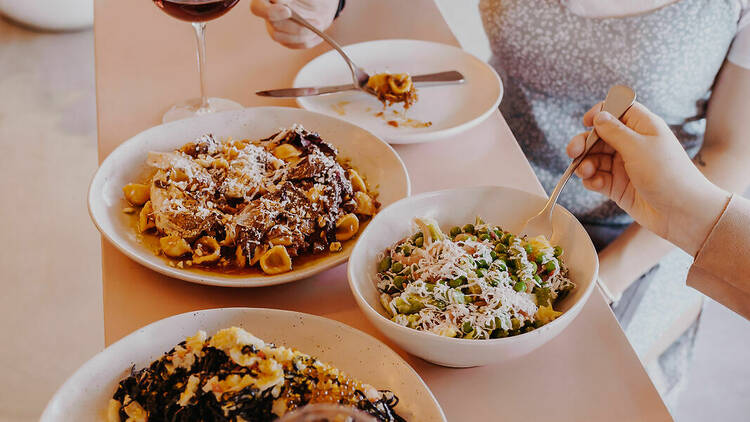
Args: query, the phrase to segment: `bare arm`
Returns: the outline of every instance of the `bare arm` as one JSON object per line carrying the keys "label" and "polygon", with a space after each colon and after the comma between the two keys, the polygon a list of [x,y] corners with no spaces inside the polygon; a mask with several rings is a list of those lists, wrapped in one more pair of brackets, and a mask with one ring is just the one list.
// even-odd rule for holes
{"label": "bare arm", "polygon": [[[702,148],[695,160],[698,167],[708,179],[728,191],[741,193],[750,183],[750,100],[750,71],[727,61],[722,69],[716,81],[707,112],[707,128]],[[600,253],[600,276],[615,296],[620,295],[625,289],[674,248],[671,244],[637,224],[633,224],[620,236]],[[695,246],[688,248],[688,252],[694,254],[700,246],[701,240],[691,242]]]}

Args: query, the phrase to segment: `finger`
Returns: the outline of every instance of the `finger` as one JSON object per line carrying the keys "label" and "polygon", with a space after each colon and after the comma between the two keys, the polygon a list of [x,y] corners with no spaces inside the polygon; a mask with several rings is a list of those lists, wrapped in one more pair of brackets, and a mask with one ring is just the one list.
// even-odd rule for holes
{"label": "finger", "polygon": [[321,40],[320,38],[314,35],[298,34],[288,34],[283,32],[273,31],[268,31],[271,33],[271,37],[276,41],[288,47],[299,49],[308,48],[318,44]]}
{"label": "finger", "polygon": [[566,151],[567,155],[571,158],[575,158],[579,156],[583,152],[585,144],[585,140],[588,135],[588,132],[583,132],[573,137],[566,147]]}
{"label": "finger", "polygon": [[625,156],[641,143],[643,137],[639,134],[609,113],[605,111],[600,111],[594,118],[594,128],[601,139],[617,151]]}
{"label": "finger", "polygon": [[631,128],[636,132],[645,135],[656,135],[665,130],[669,130],[669,128],[662,118],[652,112],[642,104],[635,102],[626,112],[621,119],[624,124]]}
{"label": "finger", "polygon": [[288,34],[289,35],[294,35],[298,36],[304,33],[311,33],[309,30],[294,22],[289,19],[284,19],[286,20],[270,21],[270,23],[276,31]]}
{"label": "finger", "polygon": [[611,172],[613,157],[609,154],[600,154],[590,154],[582,161],[576,170],[575,174],[584,179],[591,177],[598,171],[602,171]]}
{"label": "finger", "polygon": [[267,19],[268,15],[268,9],[271,3],[267,0],[252,0],[250,7],[251,13],[255,15],[264,19]]}
{"label": "finger", "polygon": [[611,189],[612,174],[604,172],[597,172],[593,177],[582,180],[583,185],[586,189],[604,194],[608,196]]}
{"label": "finger", "polygon": [[593,126],[593,121],[594,117],[597,113],[601,111],[603,104],[603,102],[599,102],[590,109],[585,113],[583,118],[583,122],[586,127],[590,127]]}

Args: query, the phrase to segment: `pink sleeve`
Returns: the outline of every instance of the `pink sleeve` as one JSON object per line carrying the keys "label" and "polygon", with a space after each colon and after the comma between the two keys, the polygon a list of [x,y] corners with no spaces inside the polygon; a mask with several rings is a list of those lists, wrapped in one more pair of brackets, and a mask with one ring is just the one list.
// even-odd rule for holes
{"label": "pink sleeve", "polygon": [[728,307],[746,318],[750,319],[750,201],[738,195],[733,195],[723,213],[713,228],[696,256],[687,278],[687,284]]}

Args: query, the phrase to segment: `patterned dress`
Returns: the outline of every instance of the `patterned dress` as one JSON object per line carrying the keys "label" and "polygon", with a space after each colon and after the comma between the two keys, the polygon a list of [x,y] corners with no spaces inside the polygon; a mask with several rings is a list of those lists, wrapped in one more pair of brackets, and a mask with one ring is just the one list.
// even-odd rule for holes
{"label": "patterned dress", "polygon": [[[493,54],[491,63],[502,77],[506,91],[499,108],[545,189],[550,193],[569,163],[565,148],[571,138],[586,129],[580,120],[587,110],[605,97],[610,85],[623,84],[635,88],[639,101],[666,120],[691,157],[695,156],[703,142],[707,101],[713,84],[738,30],[742,9],[741,0],[681,0],[643,14],[611,18],[589,18],[574,14],[559,0],[480,0],[480,11]],[[683,284],[692,258],[680,251],[674,251],[626,292],[614,310],[633,347],[643,357],[688,304],[699,300],[700,294]],[[584,189],[579,178],[572,178],[558,201],[582,221],[598,248],[605,246],[633,221],[630,217],[604,196]],[[696,324],[647,369],[668,405],[673,406],[684,381],[695,334]]]}

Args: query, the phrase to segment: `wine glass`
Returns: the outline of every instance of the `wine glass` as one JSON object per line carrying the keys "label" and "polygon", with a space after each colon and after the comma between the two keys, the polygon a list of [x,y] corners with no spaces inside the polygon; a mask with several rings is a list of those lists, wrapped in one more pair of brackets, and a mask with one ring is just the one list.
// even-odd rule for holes
{"label": "wine glass", "polygon": [[200,98],[190,99],[175,105],[163,115],[162,122],[167,122],[208,113],[242,108],[242,104],[226,99],[206,96],[205,81],[205,33],[206,21],[220,17],[237,4],[239,0],[154,0],[155,4],[166,13],[178,19],[191,22],[196,34],[198,66],[200,81]]}
{"label": "wine glass", "polygon": [[376,422],[375,418],[355,408],[333,404],[310,404],[288,413],[278,420],[281,422]]}

